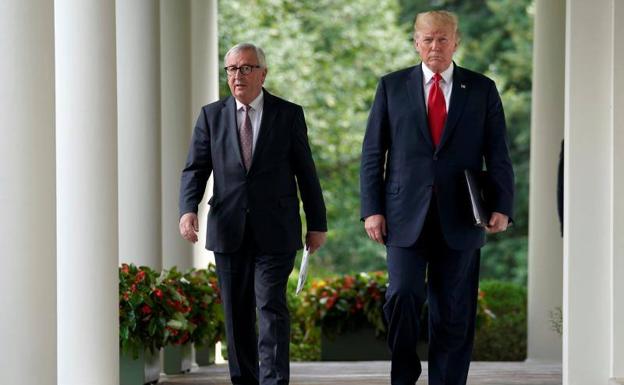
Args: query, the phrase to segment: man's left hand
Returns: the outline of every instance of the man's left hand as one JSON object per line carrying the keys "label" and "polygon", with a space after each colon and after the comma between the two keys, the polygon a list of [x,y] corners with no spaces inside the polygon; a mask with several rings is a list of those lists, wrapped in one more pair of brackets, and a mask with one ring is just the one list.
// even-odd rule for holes
{"label": "man's left hand", "polygon": [[485,229],[488,234],[492,234],[504,231],[507,229],[509,220],[508,216],[504,214],[496,212],[493,212],[490,218],[488,225]]}
{"label": "man's left hand", "polygon": [[324,244],[326,240],[327,234],[326,232],[314,231],[308,231],[306,235],[306,245],[309,249],[311,255],[317,250]]}

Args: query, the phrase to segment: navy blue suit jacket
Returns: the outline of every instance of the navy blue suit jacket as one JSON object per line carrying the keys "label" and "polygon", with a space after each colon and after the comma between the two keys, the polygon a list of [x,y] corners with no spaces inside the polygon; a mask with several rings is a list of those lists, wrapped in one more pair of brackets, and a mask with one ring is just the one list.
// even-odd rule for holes
{"label": "navy blue suit jacket", "polygon": [[243,163],[238,136],[235,99],[231,96],[203,107],[198,118],[193,134],[186,164],[182,172],[179,207],[181,215],[188,212],[197,212],[198,205],[204,193],[207,181],[212,172],[214,180],[213,194],[208,203],[211,207],[208,215],[206,248],[221,253],[237,252],[241,246],[246,226],[250,226],[256,244],[262,252],[273,254],[293,252],[302,247],[302,233],[297,190],[298,185],[306,217],[308,231],[327,231],[326,211],[320,185],[308,142],[306,126],[302,107],[274,96],[264,90],[264,103],[261,125],[250,168],[247,173]]}
{"label": "navy blue suit jacket", "polygon": [[477,249],[485,243],[484,231],[474,225],[463,178],[463,170],[481,171],[485,162],[492,194],[489,208],[512,217],[514,177],[509,155],[503,107],[494,82],[481,74],[456,66],[453,73],[453,86],[447,120],[439,146],[435,150],[428,127],[421,64],[381,77],[370,114],[363,144],[361,166],[361,215],[363,219],[374,214],[384,214],[387,225],[387,246],[408,247],[415,243],[422,229],[435,185],[438,209],[443,234],[448,245],[456,250]]}

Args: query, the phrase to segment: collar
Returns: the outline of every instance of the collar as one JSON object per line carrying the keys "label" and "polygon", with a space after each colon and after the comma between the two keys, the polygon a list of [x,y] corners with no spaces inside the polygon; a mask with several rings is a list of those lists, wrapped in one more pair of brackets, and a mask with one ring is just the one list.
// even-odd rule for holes
{"label": "collar", "polygon": [[[263,104],[264,94],[262,88],[261,91],[257,97],[250,103],[250,107],[255,111],[259,111]],[[235,98],[236,104],[236,109],[237,111],[241,110],[244,106],[239,100]]]}
{"label": "collar", "polygon": [[[454,68],[454,63],[453,60],[447,69],[440,74],[446,84],[450,84],[452,80]],[[427,67],[424,62],[422,64],[422,70],[424,77],[424,84],[428,84],[431,80],[435,73]]]}

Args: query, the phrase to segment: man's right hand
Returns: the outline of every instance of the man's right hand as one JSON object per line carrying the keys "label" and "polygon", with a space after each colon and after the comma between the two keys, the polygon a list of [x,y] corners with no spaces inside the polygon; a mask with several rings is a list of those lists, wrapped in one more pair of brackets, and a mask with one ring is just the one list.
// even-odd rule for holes
{"label": "man's right hand", "polygon": [[384,238],[387,234],[386,229],[386,224],[385,217],[380,214],[376,214],[368,217],[365,220],[364,226],[369,238],[381,244],[384,244],[383,236]]}
{"label": "man's right hand", "polygon": [[180,233],[183,238],[188,241],[194,243],[198,241],[197,233],[199,230],[197,213],[190,212],[185,214],[180,218],[179,227]]}

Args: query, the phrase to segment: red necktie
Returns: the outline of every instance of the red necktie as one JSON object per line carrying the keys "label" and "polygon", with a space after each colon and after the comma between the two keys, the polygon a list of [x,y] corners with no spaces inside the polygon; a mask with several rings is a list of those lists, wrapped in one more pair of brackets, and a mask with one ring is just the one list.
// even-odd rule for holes
{"label": "red necktie", "polygon": [[252,127],[249,115],[249,111],[251,107],[249,105],[245,105],[243,108],[245,112],[244,119],[239,131],[239,138],[243,157],[244,165],[248,172],[251,165],[252,157],[252,150],[253,134]]}
{"label": "red necktie", "polygon": [[440,80],[442,79],[439,73],[437,73],[433,77],[434,81],[429,91],[428,100],[428,121],[431,134],[435,148],[439,145],[447,116],[445,97],[439,85]]}

